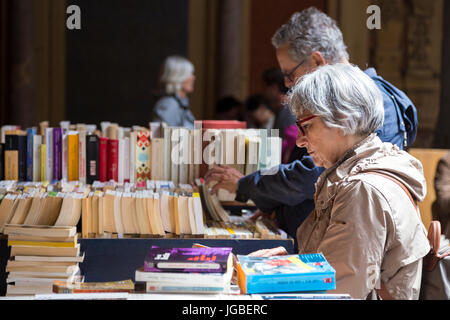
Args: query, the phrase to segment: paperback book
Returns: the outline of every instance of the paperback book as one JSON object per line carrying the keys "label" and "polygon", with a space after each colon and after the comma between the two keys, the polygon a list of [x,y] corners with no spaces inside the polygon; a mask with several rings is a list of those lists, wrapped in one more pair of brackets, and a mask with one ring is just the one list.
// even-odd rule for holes
{"label": "paperback book", "polygon": [[228,268],[232,268],[232,256],[231,254],[232,248],[226,247],[200,248],[160,248],[153,245],[144,261],[144,271],[149,272],[190,272],[221,273],[225,273]]}
{"label": "paperback book", "polygon": [[238,284],[242,293],[248,294],[259,293],[293,292],[318,291],[334,290],[336,288],[335,279],[335,271],[325,258],[322,253],[290,255],[267,257],[255,257],[238,255],[237,274]]}

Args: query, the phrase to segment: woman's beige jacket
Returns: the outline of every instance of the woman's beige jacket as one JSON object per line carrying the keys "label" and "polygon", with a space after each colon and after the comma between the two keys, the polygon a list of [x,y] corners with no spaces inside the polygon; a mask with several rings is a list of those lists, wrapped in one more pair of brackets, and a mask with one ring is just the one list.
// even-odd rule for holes
{"label": "woman's beige jacket", "polygon": [[371,173],[376,171],[395,178],[405,186],[416,201],[423,201],[426,194],[426,184],[421,163],[406,152],[389,143],[383,143],[376,135],[372,134],[350,150],[332,167],[323,172],[316,184],[315,209],[297,230],[299,253],[322,252],[336,271],[336,293],[348,293],[354,298],[364,299],[368,297],[376,297],[374,289],[380,287],[380,281],[384,282],[391,296],[396,299],[418,299],[419,294],[422,268],[422,258],[429,252],[430,248],[426,235],[426,230],[416,209],[405,191],[398,184],[383,176]]}

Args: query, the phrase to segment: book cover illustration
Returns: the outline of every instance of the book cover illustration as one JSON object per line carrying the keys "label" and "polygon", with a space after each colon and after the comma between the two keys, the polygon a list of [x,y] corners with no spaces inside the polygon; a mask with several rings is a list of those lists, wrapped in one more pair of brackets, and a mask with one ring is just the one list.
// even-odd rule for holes
{"label": "book cover illustration", "polygon": [[247,293],[293,292],[310,291],[323,291],[335,289],[335,271],[325,258],[322,253],[308,254],[290,255],[267,257],[255,257],[239,255],[237,257],[239,264],[237,265],[238,275],[238,283],[242,292]]}
{"label": "book cover illustration", "polygon": [[232,262],[231,247],[194,248],[161,248],[153,246],[144,260],[144,272],[159,272],[163,271],[172,272],[204,272],[225,273],[227,269],[232,267]]}

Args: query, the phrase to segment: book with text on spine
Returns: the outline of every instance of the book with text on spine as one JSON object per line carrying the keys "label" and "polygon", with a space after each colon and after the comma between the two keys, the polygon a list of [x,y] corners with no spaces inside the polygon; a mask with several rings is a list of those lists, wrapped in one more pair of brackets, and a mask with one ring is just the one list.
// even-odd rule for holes
{"label": "book with text on spine", "polygon": [[226,247],[200,248],[161,248],[152,246],[144,261],[144,272],[206,272],[225,273],[228,268],[232,268],[232,256],[231,254],[232,248]]}
{"label": "book with text on spine", "polygon": [[296,292],[333,290],[336,288],[335,279],[335,271],[325,258],[322,253],[315,253],[311,254],[304,254],[266,257],[255,257],[238,255],[237,273],[238,283],[242,293],[248,294],[255,293]]}

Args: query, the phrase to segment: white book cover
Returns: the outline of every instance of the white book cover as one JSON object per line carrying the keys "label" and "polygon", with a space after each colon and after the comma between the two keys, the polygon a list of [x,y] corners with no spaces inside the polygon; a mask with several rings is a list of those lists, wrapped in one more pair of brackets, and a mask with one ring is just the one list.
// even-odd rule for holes
{"label": "white book cover", "polygon": [[42,136],[40,135],[34,135],[33,140],[33,181],[35,182],[39,182],[41,177],[41,152]]}
{"label": "white book cover", "polygon": [[130,131],[129,151],[129,179],[131,184],[134,184],[136,180],[135,165],[135,156],[136,152],[135,150],[136,138],[136,134],[133,130],[131,133]]}
{"label": "white book cover", "polygon": [[124,160],[124,155],[125,151],[124,144],[124,140],[123,138],[119,138],[118,141],[118,182],[119,184],[123,184],[124,182],[124,167],[125,169]]}
{"label": "white book cover", "polygon": [[163,130],[164,145],[163,158],[164,169],[163,170],[164,174],[163,176],[165,181],[171,180],[171,132],[171,128],[169,127],[164,127]]}
{"label": "white book cover", "polygon": [[194,193],[193,196],[193,202],[195,219],[195,223],[196,227],[195,227],[197,234],[204,234],[205,232],[204,227],[203,212],[201,200],[200,195],[199,193]]}
{"label": "white book cover", "polygon": [[129,182],[130,180],[130,139],[129,137],[125,137],[123,140],[124,146],[124,169],[123,167],[124,173],[124,180],[125,182]]}
{"label": "white book cover", "polygon": [[46,156],[45,159],[46,161],[45,166],[46,180],[50,182],[53,180],[53,128],[46,128],[45,131]]}
{"label": "white book cover", "polygon": [[179,132],[178,128],[173,128],[171,131],[171,135],[170,139],[171,143],[170,151],[171,167],[171,171],[170,180],[177,184],[179,183],[180,152],[179,139]]}
{"label": "white book cover", "polygon": [[179,178],[178,183],[183,184],[188,184],[189,172],[190,150],[190,134],[189,130],[184,128],[179,128],[179,151],[180,157],[179,162],[180,160],[179,169]]}

